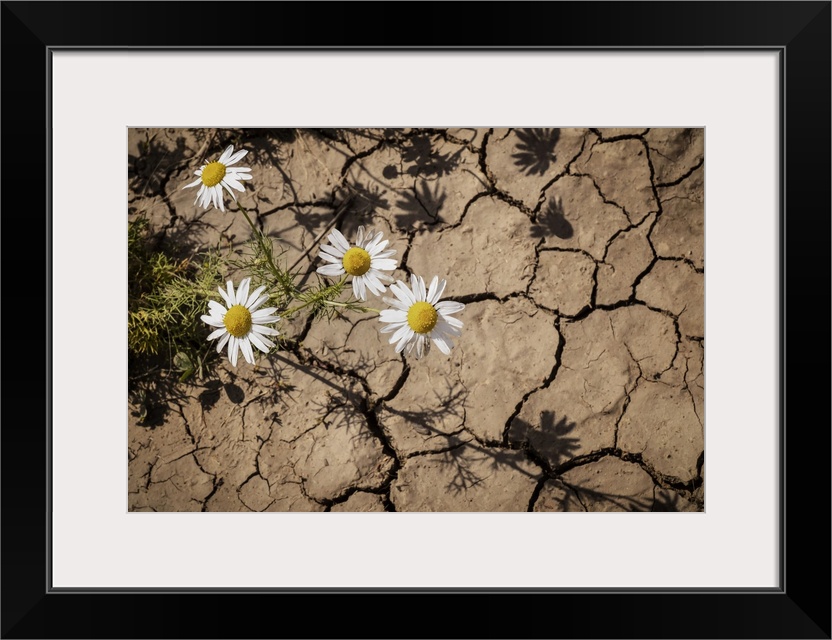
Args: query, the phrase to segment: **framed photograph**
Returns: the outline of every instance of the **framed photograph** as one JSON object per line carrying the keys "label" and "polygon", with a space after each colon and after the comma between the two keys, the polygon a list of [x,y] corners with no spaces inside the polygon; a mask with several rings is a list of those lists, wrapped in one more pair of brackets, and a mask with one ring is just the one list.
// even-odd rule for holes
{"label": "framed photograph", "polygon": [[[805,354],[827,353],[828,306],[802,301],[806,281],[829,292],[830,134],[830,2],[398,4],[414,24],[365,3],[2,3],[6,238],[17,290],[13,318],[44,317],[33,329],[6,334],[6,417],[3,433],[2,637],[438,637],[830,637],[829,428],[815,416],[828,391]],[[526,612],[439,629],[423,615],[403,625],[403,603],[447,605],[460,598],[467,607],[522,606]],[[330,613],[311,625],[240,614],[239,595],[265,606],[317,607]],[[355,603],[372,604],[376,625],[349,624]],[[46,302],[43,315],[29,311],[32,297]]]}

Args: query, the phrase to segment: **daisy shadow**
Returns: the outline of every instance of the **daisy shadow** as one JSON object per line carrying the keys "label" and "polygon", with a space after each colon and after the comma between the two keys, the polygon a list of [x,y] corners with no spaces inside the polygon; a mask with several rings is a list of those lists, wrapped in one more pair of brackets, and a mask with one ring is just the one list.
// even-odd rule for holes
{"label": "daisy shadow", "polygon": [[[309,239],[316,237],[318,233],[330,223],[336,215],[336,208],[333,208],[329,211],[319,209],[326,209],[329,205],[321,205],[317,211],[307,206],[299,207],[290,207],[284,212],[278,212],[278,215],[284,216],[288,213],[291,213],[294,219],[294,228],[301,227],[309,234]],[[293,228],[290,222],[290,229]]]}
{"label": "daisy shadow", "polygon": [[465,403],[468,396],[468,391],[461,383],[446,381],[444,389],[433,389],[433,398],[426,397],[421,403],[421,407],[417,410],[412,410],[397,408],[384,403],[384,411],[401,418],[417,433],[424,438],[426,442],[431,441],[436,438],[443,438],[448,441],[443,447],[452,447],[463,443],[468,440],[460,437],[466,417]]}
{"label": "daisy shadow", "polygon": [[401,136],[402,129],[386,128],[379,129],[367,128],[306,128],[301,130],[311,135],[324,144],[326,144],[335,150],[343,153],[343,147],[353,149],[350,138],[367,143],[377,144],[383,141],[388,142],[396,142]]}
{"label": "daisy shadow", "polygon": [[417,187],[415,183],[413,189],[401,192],[395,206],[398,210],[395,215],[396,225],[400,228],[408,230],[420,224],[431,225],[442,221],[440,212],[447,198],[444,190],[438,183],[431,189],[431,182],[423,179]]}
{"label": "daisy shadow", "polygon": [[650,512],[653,508],[654,500],[641,497],[636,497],[620,494],[603,492],[584,486],[567,483],[562,480],[560,481],[574,493],[585,511],[588,505],[592,511]]}
{"label": "daisy shadow", "polygon": [[445,456],[439,459],[440,463],[450,468],[450,479],[445,487],[448,492],[454,495],[458,495],[481,489],[480,485],[487,482],[498,470],[509,469],[530,478],[539,479],[540,473],[533,473],[526,467],[519,462],[516,452],[510,449],[494,448],[487,448],[475,442],[467,442],[457,448],[447,451]]}
{"label": "daisy shadow", "polygon": [[576,423],[569,421],[564,415],[558,419],[553,411],[546,410],[540,413],[539,420],[536,424],[527,422],[516,418],[513,422],[509,431],[509,441],[513,444],[532,449],[538,455],[545,457],[551,467],[556,467],[563,462],[572,458],[581,447],[580,439],[575,436]]}
{"label": "daisy shadow", "polygon": [[361,401],[357,396],[346,391],[342,393],[335,392],[328,394],[324,402],[312,401],[311,405],[316,408],[316,414],[326,430],[332,429],[334,424],[340,429],[345,429],[351,434],[351,440],[364,441],[372,438],[372,434],[367,427],[367,420],[361,410]]}
{"label": "daisy shadow", "polygon": [[335,197],[336,207],[348,197],[353,197],[354,199],[352,206],[354,212],[364,214],[370,214],[390,210],[390,204],[387,197],[387,190],[376,184],[366,184],[360,181],[346,183],[342,192],[336,192]]}
{"label": "daisy shadow", "polygon": [[[156,195],[165,196],[164,186],[173,170],[185,162],[193,151],[188,147],[185,137],[180,135],[171,140],[166,137],[164,130],[158,129],[149,129],[142,132],[130,133],[139,137],[137,153],[128,155],[128,183],[129,191],[137,195]],[[205,130],[192,130],[197,143],[201,142],[200,138],[205,136]]]}
{"label": "daisy shadow", "polygon": [[515,147],[517,152],[511,155],[515,164],[525,175],[543,175],[549,168],[551,163],[557,159],[554,150],[560,136],[560,129],[550,129],[538,128],[536,129],[517,129],[516,134],[520,141]]}
{"label": "daisy shadow", "polygon": [[406,139],[400,147],[402,162],[409,165],[405,171],[409,176],[440,177],[447,175],[453,171],[459,163],[463,149],[463,146],[451,153],[442,153],[437,149],[438,143],[442,143],[442,138],[438,136],[432,136],[428,134],[420,134]]}
{"label": "daisy shadow", "polygon": [[297,138],[296,130],[291,128],[267,128],[265,129],[243,129],[240,141],[243,141],[249,151],[250,162],[260,167],[272,167],[280,175],[282,182],[282,192],[277,197],[278,202],[273,202],[271,198],[258,190],[256,197],[267,204],[278,205],[285,197],[297,205],[299,201],[298,192],[293,179],[286,169],[290,157],[291,149]]}
{"label": "daisy shadow", "polygon": [[[163,426],[174,407],[180,407],[187,403],[188,399],[186,389],[178,380],[176,376],[163,375],[162,368],[149,369],[133,377],[128,376],[128,401],[131,416],[138,419],[136,423],[138,426],[153,429]],[[135,367],[130,369],[131,373],[138,371]]]}
{"label": "daisy shadow", "polygon": [[209,381],[204,385],[204,389],[198,394],[198,399],[203,410],[209,410],[213,408],[221,398],[222,383],[218,379]]}
{"label": "daisy shadow", "polygon": [[566,218],[562,205],[562,200],[553,198],[549,200],[546,208],[537,216],[536,223],[531,228],[531,236],[534,238],[544,238],[550,236],[555,236],[561,239],[570,239],[574,234],[574,230],[572,225]]}
{"label": "daisy shadow", "polygon": [[657,512],[680,512],[684,510],[683,508],[684,502],[680,495],[672,492],[657,492],[657,493],[652,506],[652,511]]}

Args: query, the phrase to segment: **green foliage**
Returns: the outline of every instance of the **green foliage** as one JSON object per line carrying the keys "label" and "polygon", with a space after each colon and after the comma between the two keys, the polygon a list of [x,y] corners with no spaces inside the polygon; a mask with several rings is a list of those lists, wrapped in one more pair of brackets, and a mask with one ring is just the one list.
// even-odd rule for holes
{"label": "green foliage", "polygon": [[228,263],[230,267],[241,270],[252,278],[253,288],[265,284],[271,297],[270,306],[284,308],[293,299],[300,295],[295,282],[301,274],[300,270],[292,272],[282,264],[285,250],[275,248],[273,241],[259,230],[253,230],[254,237],[247,244],[239,259],[230,259]]}
{"label": "green foliage", "polygon": [[[285,319],[303,310],[315,319],[330,319],[346,311],[364,312],[373,310],[350,297],[345,301],[339,301],[346,287],[346,277],[335,283],[319,278],[316,284],[300,289],[296,283],[302,280],[302,272],[284,264],[285,250],[276,247],[275,242],[256,228],[245,209],[239,207],[252,229],[252,237],[244,248],[233,257],[222,258],[218,251],[209,251],[190,259],[178,260],[152,246],[147,218],[140,216],[128,225],[129,280],[128,285],[128,344],[131,355],[139,358],[163,360],[171,371],[177,371],[182,381],[195,374],[201,378],[205,376],[207,362],[216,355],[212,344],[205,340],[212,329],[201,320],[201,316],[208,313],[208,300],[219,300],[218,287],[225,285],[229,271],[239,271],[252,278],[252,289],[265,285],[270,298],[269,306],[276,307],[280,316]],[[277,339],[275,349],[285,348],[290,339],[283,332]]]}
{"label": "green foliage", "polygon": [[345,283],[343,279],[339,282],[331,283],[319,279],[318,284],[297,295],[297,299],[303,303],[295,311],[308,306],[309,312],[316,320],[323,318],[330,320],[336,315],[346,310],[363,311],[364,309],[359,302],[351,299],[346,302],[336,302],[345,288]]}
{"label": "green foliage", "polygon": [[128,346],[131,354],[138,357],[161,356],[171,368],[180,371],[184,379],[195,373],[202,375],[206,359],[210,352],[206,337],[206,325],[199,317],[206,312],[207,301],[222,283],[223,261],[217,252],[209,252],[196,256],[192,259],[178,260],[152,247],[148,234],[149,227],[146,218],[140,217],[128,224]]}
{"label": "green foliage", "polygon": [[[330,320],[336,315],[346,310],[361,312],[369,310],[361,303],[351,298],[344,302],[338,302],[345,288],[345,278],[338,282],[333,283],[319,278],[317,284],[302,290],[295,284],[302,276],[302,270],[292,271],[292,267],[284,266],[283,259],[286,252],[281,249],[275,249],[274,241],[255,227],[248,216],[247,212],[241,208],[253,231],[253,236],[240,258],[227,261],[229,265],[251,276],[253,286],[266,285],[271,297],[270,305],[278,308],[278,313],[284,318],[304,310],[316,320],[324,318]],[[302,303],[288,308],[293,300]]]}

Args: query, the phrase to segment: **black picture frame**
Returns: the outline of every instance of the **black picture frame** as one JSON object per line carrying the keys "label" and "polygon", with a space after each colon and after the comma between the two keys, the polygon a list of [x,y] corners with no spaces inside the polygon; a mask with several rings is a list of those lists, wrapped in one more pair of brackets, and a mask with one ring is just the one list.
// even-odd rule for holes
{"label": "black picture frame", "polygon": [[[0,571],[2,638],[325,637],[830,638],[830,462],[829,379],[817,374],[818,353],[828,373],[830,266],[830,2],[750,2],[575,2],[401,3],[235,2],[235,11],[249,15],[244,27],[221,29],[211,11],[223,3],[167,2],[2,2],[2,171],[3,277],[7,314],[3,345],[3,426],[0,436],[2,533]],[[50,382],[50,328],[66,310],[52,308],[48,272],[52,241],[49,231],[49,108],[50,52],[65,47],[93,49],[140,47],[211,49],[218,47],[343,48],[461,48],[480,51],[494,48],[759,49],[779,50],[782,76],[780,269],[782,304],[780,311],[781,415],[781,588],[773,590],[580,591],[560,592],[326,591],[306,593],[215,590],[202,593],[98,592],[57,593],[49,587]],[[521,561],[509,548],[493,562],[534,561],[525,553]],[[737,491],[759,491],[755,477]],[[804,290],[815,292],[820,299],[807,299]]]}

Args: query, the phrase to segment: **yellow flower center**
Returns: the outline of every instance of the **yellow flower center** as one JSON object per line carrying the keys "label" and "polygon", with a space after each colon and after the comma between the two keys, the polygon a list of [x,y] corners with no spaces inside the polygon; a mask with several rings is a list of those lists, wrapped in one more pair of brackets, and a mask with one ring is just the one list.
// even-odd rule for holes
{"label": "yellow flower center", "polygon": [[423,334],[427,334],[436,326],[438,318],[438,314],[432,305],[426,302],[416,302],[410,308],[407,315],[407,320],[410,327],[413,331]]}
{"label": "yellow flower center", "polygon": [[345,254],[342,261],[345,271],[352,276],[360,276],[364,274],[369,270],[371,263],[371,257],[367,251],[359,247],[351,247]]}
{"label": "yellow flower center", "polygon": [[226,166],[219,162],[212,162],[204,167],[201,177],[202,181],[205,186],[212,187],[220,183],[226,174]]}
{"label": "yellow flower center", "polygon": [[226,313],[223,319],[226,328],[231,335],[238,338],[244,337],[250,330],[252,326],[252,318],[251,314],[247,308],[241,305],[233,305]]}

